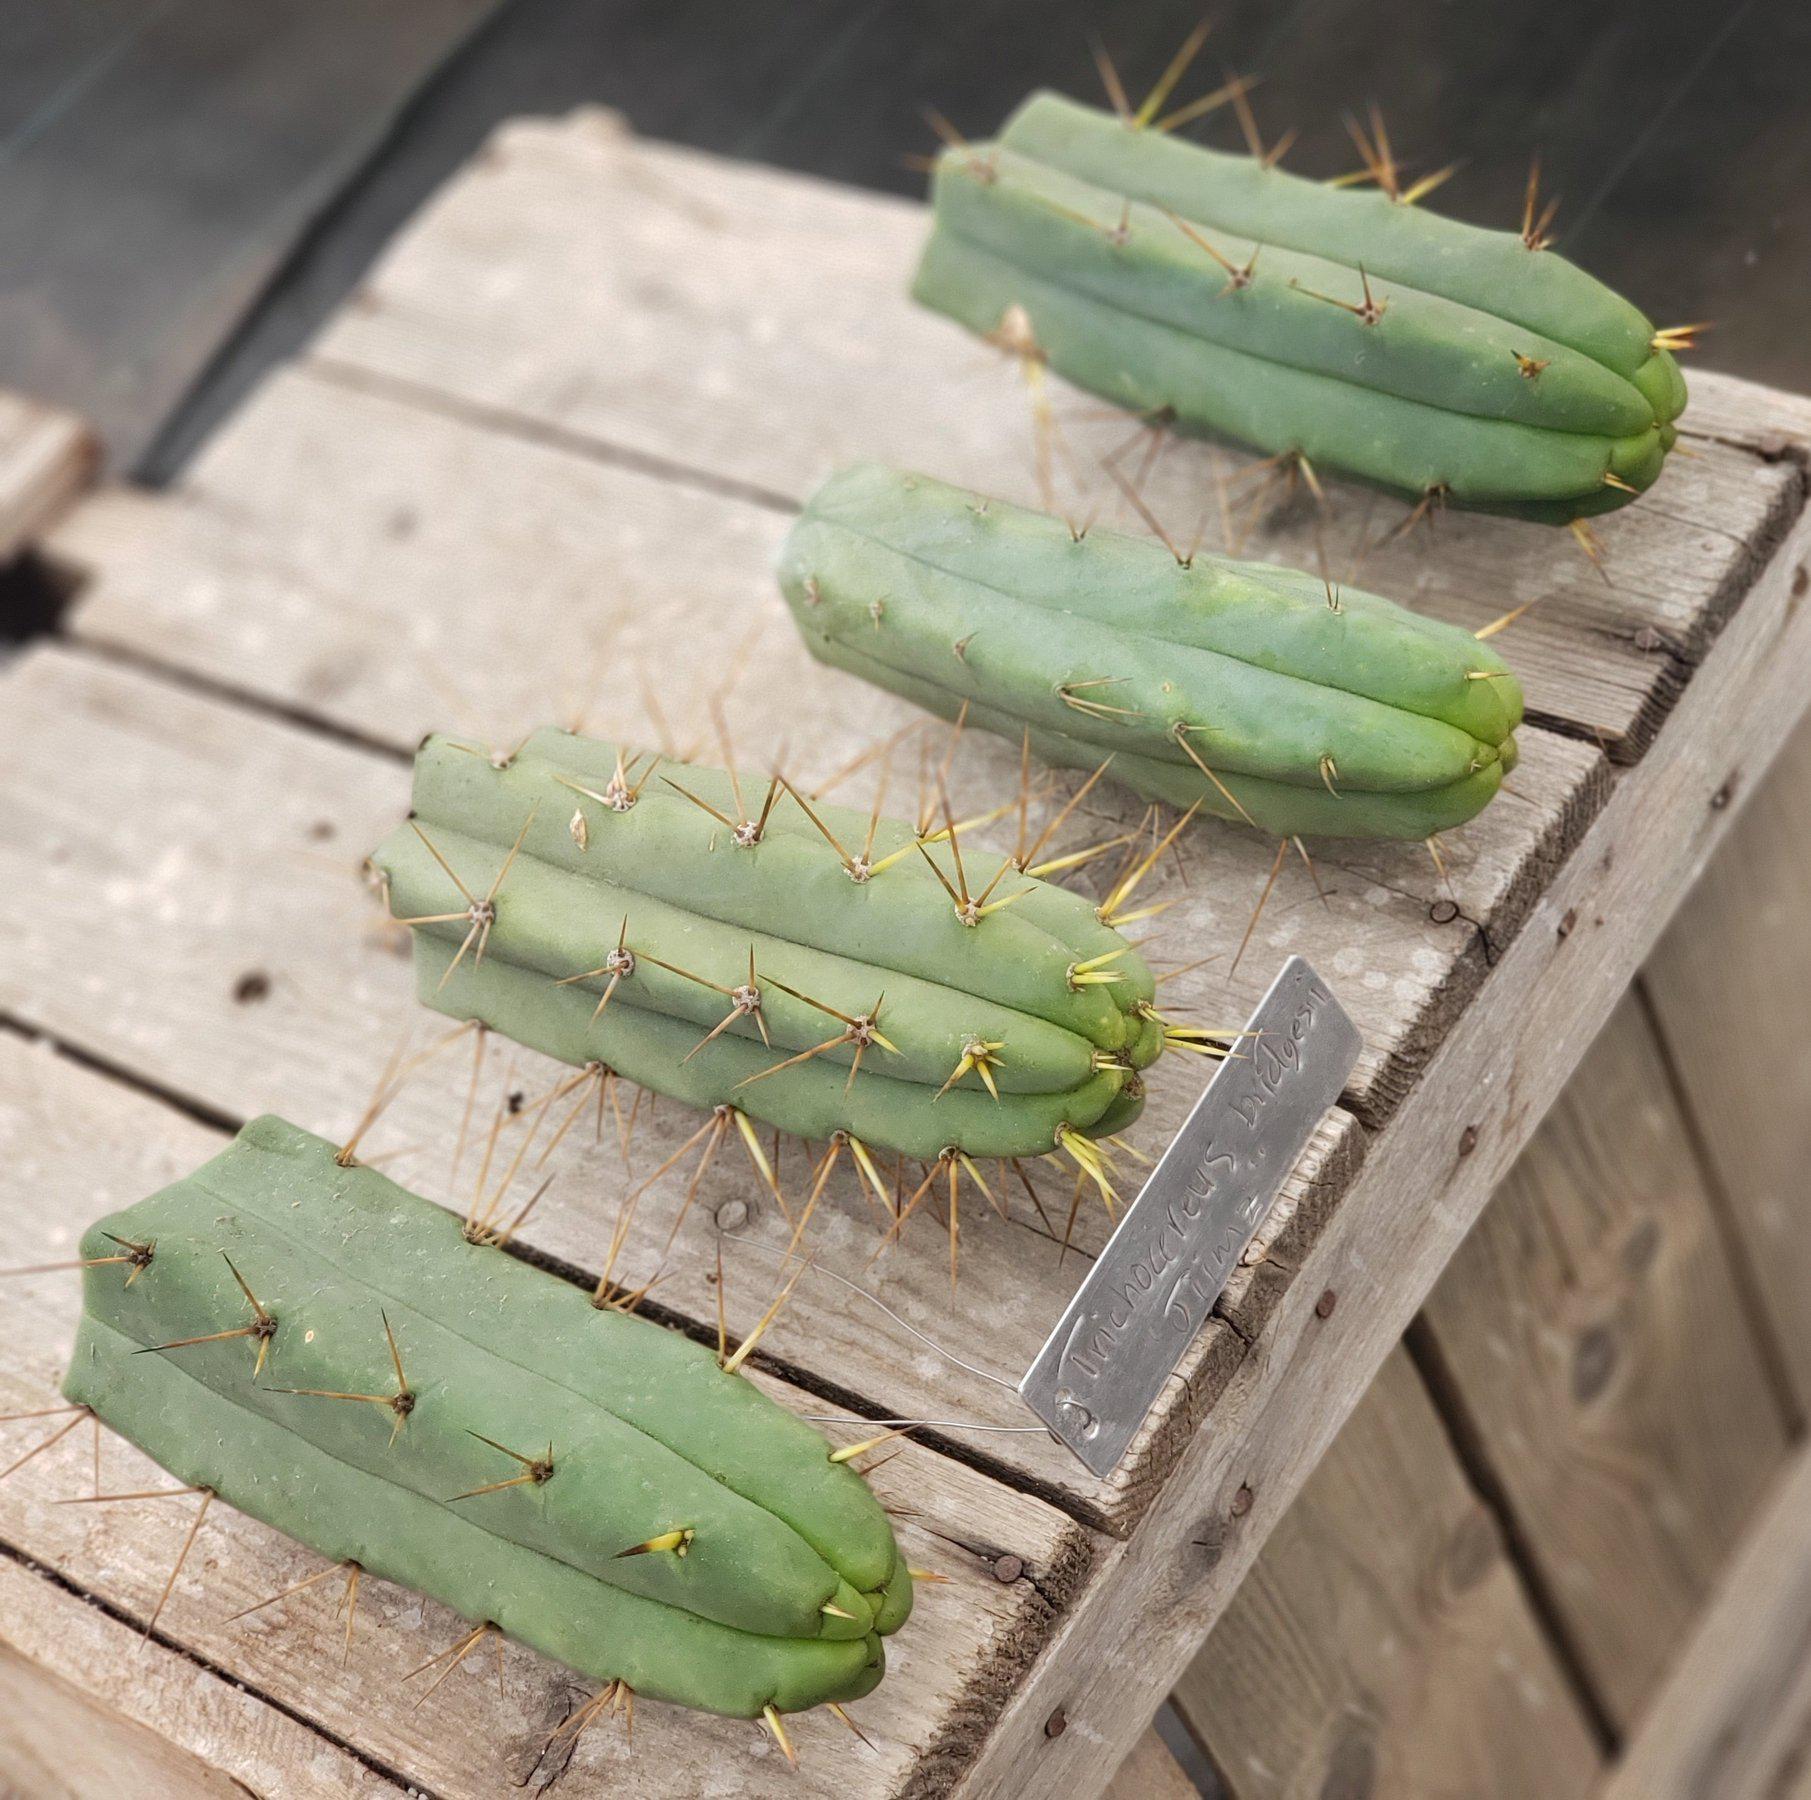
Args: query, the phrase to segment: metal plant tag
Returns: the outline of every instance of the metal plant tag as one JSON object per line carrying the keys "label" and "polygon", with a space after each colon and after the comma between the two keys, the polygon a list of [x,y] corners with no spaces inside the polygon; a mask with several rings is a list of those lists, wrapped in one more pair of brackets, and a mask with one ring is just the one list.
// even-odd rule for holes
{"label": "metal plant tag", "polygon": [[1224,1061],[1137,1196],[1024,1377],[1018,1391],[1039,1418],[1099,1477],[1110,1474],[1206,1319],[1324,1113],[1342,1091],[1362,1045],[1357,1030],[1328,987],[1302,957],[1290,957],[1256,1010],[1235,1055]]}

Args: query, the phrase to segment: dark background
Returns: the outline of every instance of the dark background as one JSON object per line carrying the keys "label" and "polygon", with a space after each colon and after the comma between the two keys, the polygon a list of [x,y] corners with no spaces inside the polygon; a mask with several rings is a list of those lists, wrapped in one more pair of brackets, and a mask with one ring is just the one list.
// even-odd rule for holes
{"label": "dark background", "polygon": [[[305,0],[0,0],[0,382],[77,406],[100,422],[117,467],[166,477],[257,371],[304,339],[415,207],[507,115],[599,103],[622,109],[640,131],[856,183],[915,192],[907,157],[933,143],[921,109],[934,104],[968,134],[985,135],[1032,85],[1100,95],[1089,38],[1102,39],[1137,98],[1202,15],[1194,0],[1088,4],[1078,0]],[[1209,45],[1180,91],[1183,98],[1219,83],[1225,66],[1264,77],[1253,98],[1267,136],[1300,127],[1290,167],[1327,176],[1356,166],[1341,112],[1381,104],[1399,155],[1418,172],[1463,163],[1434,204],[1476,221],[1515,224],[1531,154],[1542,153],[1563,250],[1627,292],[1661,325],[1710,318],[1704,362],[1787,386],[1811,390],[1811,5],[1798,0],[1679,4],[1672,0],[1221,0]],[[1192,129],[1210,142],[1237,144],[1236,123],[1224,112]]]}

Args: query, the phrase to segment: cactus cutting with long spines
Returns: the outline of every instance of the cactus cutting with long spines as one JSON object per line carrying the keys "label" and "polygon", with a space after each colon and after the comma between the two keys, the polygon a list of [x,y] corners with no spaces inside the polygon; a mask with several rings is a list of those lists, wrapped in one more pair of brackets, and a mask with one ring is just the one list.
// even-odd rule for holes
{"label": "cactus cutting with long spines", "polygon": [[809,801],[776,776],[760,782],[547,729],[506,757],[489,758],[446,738],[429,738],[416,757],[412,816],[373,855],[395,916],[414,926],[419,990],[425,1002],[578,1067],[593,1067],[749,1126],[755,1119],[801,1137],[849,1143],[863,1164],[871,1147],[929,1159],[1033,1156],[1063,1149],[1093,1174],[1100,1166],[1088,1136],[1119,1131],[1138,1112],[1139,1073],[1165,1046],[1152,975],[1130,944],[1085,898],[1040,879],[1037,843],[1007,858],[965,847],[957,821],[921,833],[893,820]]}
{"label": "cactus cutting with long spines", "polygon": [[1374,191],[1310,181],[1274,166],[1274,157],[1227,155],[1171,136],[1146,110],[1115,116],[1047,92],[1026,100],[993,143],[951,145],[934,171],[935,227],[915,280],[915,297],[985,335],[1006,334],[1076,384],[1183,430],[1228,436],[1414,497],[1563,524],[1625,504],[1659,476],[1686,394],[1672,350],[1689,346],[1690,330],[1658,331],[1634,306],[1552,251],[1532,185],[1522,232],[1492,231],[1433,215],[1415,203],[1431,184],[1404,184],[1380,122],[1359,138]]}
{"label": "cactus cutting with long spines", "polygon": [[908,1617],[913,1589],[885,1513],[862,1480],[816,1431],[686,1337],[624,1312],[594,1306],[583,1291],[463,1232],[457,1218],[365,1166],[343,1166],[331,1144],[269,1116],[192,1175],[92,1227],[86,1238],[85,1310],[64,1391],[198,1492],[222,1499],[352,1568],[408,1585],[601,1681],[688,1706],[743,1717],[766,1717],[866,1695],[885,1668],[881,1640]]}
{"label": "cactus cutting with long spines", "polygon": [[1465,821],[1487,804],[1514,763],[1521,689],[1498,655],[1470,634],[1370,595],[1280,568],[1198,555],[1181,560],[1157,541],[1095,530],[1080,537],[1059,520],[919,476],[865,463],[837,473],[811,497],[782,549],[778,576],[812,653],[949,717],[959,712],[1065,766],[1094,768],[1110,757],[1110,775],[1147,798],[1249,822],[1270,833],[1420,839]]}

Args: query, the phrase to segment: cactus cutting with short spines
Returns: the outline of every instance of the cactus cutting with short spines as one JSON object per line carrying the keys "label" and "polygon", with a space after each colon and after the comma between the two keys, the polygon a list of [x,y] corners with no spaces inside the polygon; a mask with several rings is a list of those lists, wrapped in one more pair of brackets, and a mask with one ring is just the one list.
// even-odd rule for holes
{"label": "cactus cutting with short spines", "polygon": [[1231,437],[1414,497],[1562,524],[1626,504],[1659,476],[1686,394],[1673,352],[1690,345],[1690,330],[1658,331],[1635,307],[1552,251],[1532,192],[1522,233],[1487,230],[1430,214],[1417,204],[1430,183],[1403,184],[1379,122],[1361,142],[1373,191],[1310,181],[1274,166],[1275,157],[1227,155],[1174,137],[1140,114],[1115,116],[1047,92],[1025,101],[993,143],[950,146],[935,165],[935,228],[915,280],[915,297],[987,336],[1007,335],[1075,383],[1184,430]]}
{"label": "cactus cutting with short spines", "polygon": [[[285,1531],[336,1562],[410,1586],[597,1679],[679,1704],[750,1718],[857,1698],[876,1686],[885,1664],[880,1640],[908,1617],[912,1587],[883,1508],[821,1435],[686,1337],[623,1312],[594,1306],[583,1291],[462,1233],[458,1219],[365,1166],[342,1167],[331,1145],[276,1118],[259,1119],[202,1169],[89,1230],[84,1315],[64,1390],[187,1484]],[[123,1279],[107,1247],[119,1239],[150,1247]]]}
{"label": "cactus cutting with short spines", "polygon": [[[931,1158],[1037,1156],[1122,1127],[1137,1113],[1138,1075],[1165,1043],[1150,971],[1088,900],[1038,877],[1040,843],[1011,858],[980,852],[945,807],[942,826],[923,830],[804,798],[777,775],[758,785],[701,766],[629,756],[614,746],[549,729],[497,761],[434,737],[417,754],[412,817],[374,855],[395,916],[413,926],[421,998],[579,1068],[594,1066],[701,1108],[810,1138]],[[581,830],[563,818],[565,800],[577,795]]]}
{"label": "cactus cutting with short spines", "polygon": [[[1425,839],[1478,813],[1513,765],[1522,693],[1500,656],[1470,634],[1369,595],[1274,566],[1174,555],[1159,542],[1097,530],[1079,538],[1062,521],[925,478],[866,463],[840,471],[811,497],[782,549],[778,577],[812,653],[932,709],[1023,741],[1052,763],[1094,769],[1110,756],[1109,775],[1147,798],[1250,823],[1270,833]],[[874,595],[889,601],[879,627],[869,617]]]}

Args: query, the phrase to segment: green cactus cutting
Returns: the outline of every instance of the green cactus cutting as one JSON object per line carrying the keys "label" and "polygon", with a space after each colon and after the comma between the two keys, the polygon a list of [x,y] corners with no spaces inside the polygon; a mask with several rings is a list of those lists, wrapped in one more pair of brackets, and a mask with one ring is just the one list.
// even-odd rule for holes
{"label": "green cactus cutting", "polygon": [[764,1718],[868,1694],[884,1672],[883,1638],[907,1619],[913,1588],[883,1508],[824,1439],[700,1345],[638,1317],[593,1305],[584,1292],[463,1231],[457,1218],[365,1166],[343,1166],[330,1143],[267,1116],[194,1174],[97,1224],[86,1236],[85,1308],[64,1391],[186,1483],[282,1530],[338,1563],[407,1585],[606,1684],[715,1713]]}
{"label": "green cactus cutting", "polygon": [[496,759],[446,738],[429,738],[416,757],[412,816],[373,855],[395,916],[412,926],[422,1000],[579,1068],[597,1068],[736,1122],[752,1145],[752,1120],[810,1139],[848,1144],[876,1187],[868,1150],[882,1147],[929,1161],[1066,1153],[1096,1174],[1100,1160],[1088,1137],[1118,1132],[1139,1110],[1139,1074],[1167,1043],[1149,969],[1089,900],[1039,877],[1070,860],[1025,843],[1009,858],[964,848],[953,817],[937,832],[806,799],[776,775],[762,783],[548,729]]}
{"label": "green cactus cutting", "polygon": [[1120,117],[1044,92],[1023,103],[993,143],[951,146],[935,166],[933,233],[915,280],[916,299],[1035,355],[1078,385],[1185,431],[1224,435],[1435,504],[1448,503],[1563,524],[1625,504],[1657,479],[1687,396],[1672,350],[1689,347],[1691,327],[1660,332],[1632,305],[1551,250],[1532,186],[1522,233],[1487,230],[1430,214],[1415,203],[1432,183],[1404,186],[1379,122],[1362,142],[1373,191],[1306,180],[1264,158],[1221,153],[1171,136],[1145,110]]}
{"label": "green cactus cutting", "polygon": [[1157,541],[1095,530],[1079,538],[1060,520],[871,463],[840,471],[811,497],[781,551],[778,577],[812,653],[931,709],[996,731],[1061,765],[1094,769],[1111,757],[1110,775],[1146,798],[1249,822],[1270,833],[1420,839],[1465,821],[1486,805],[1513,764],[1523,699],[1514,677],[1491,648],[1463,630],[1287,569],[1199,556],[1181,561]]}

